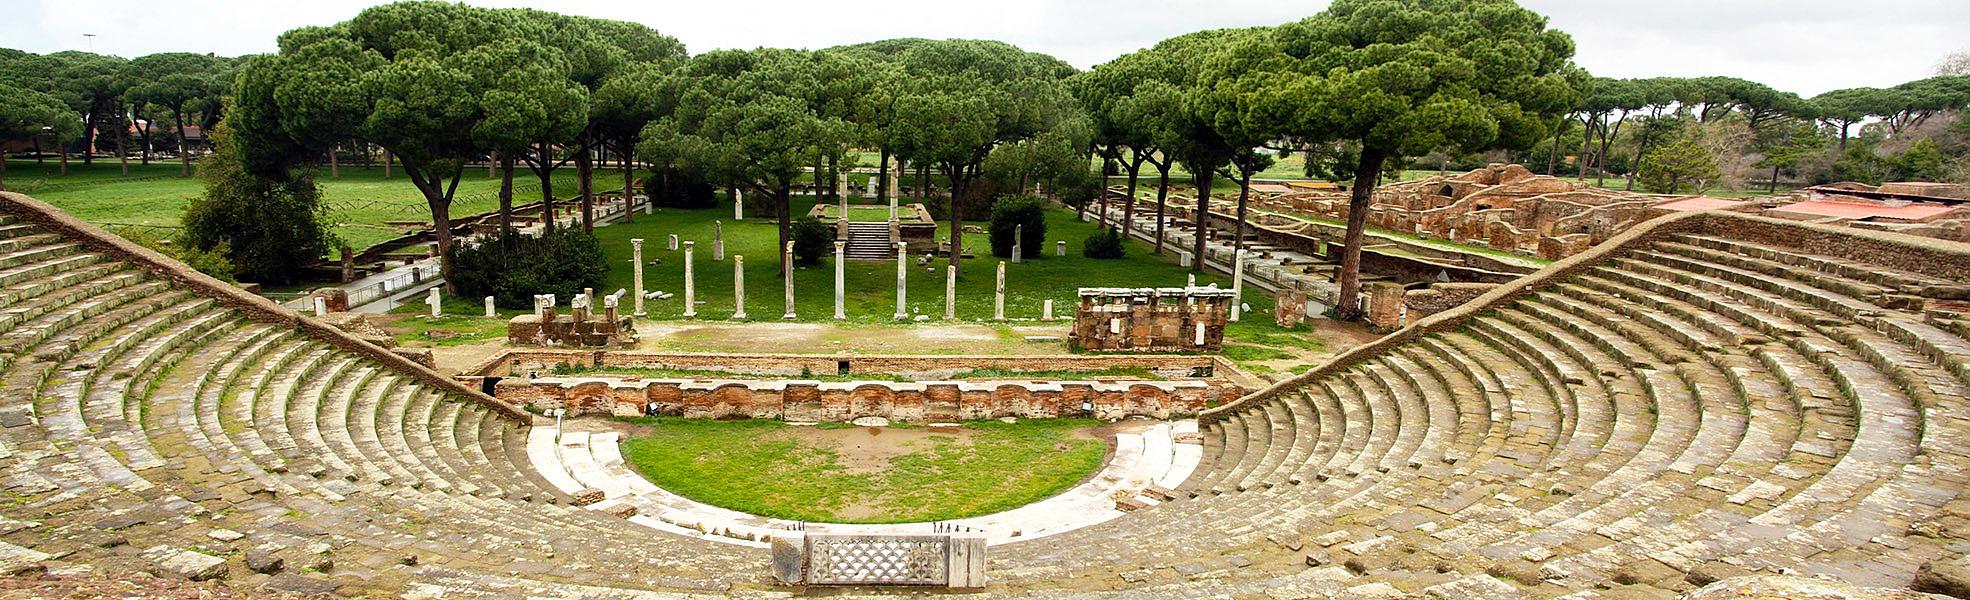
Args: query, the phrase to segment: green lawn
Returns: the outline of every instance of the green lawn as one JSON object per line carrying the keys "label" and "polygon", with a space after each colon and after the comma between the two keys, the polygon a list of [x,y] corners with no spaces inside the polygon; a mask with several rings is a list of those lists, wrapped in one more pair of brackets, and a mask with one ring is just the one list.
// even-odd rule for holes
{"label": "green lawn", "polygon": [[[99,161],[86,169],[79,160],[70,162],[68,175],[59,175],[59,165],[53,161],[37,165],[34,161],[12,160],[7,163],[7,189],[36,197],[90,222],[178,227],[184,207],[204,190],[200,179],[180,177],[177,162],[131,163],[129,177],[122,176],[116,161]],[[316,173],[332,224],[332,232],[350,246],[359,249],[402,235],[402,227],[388,225],[392,222],[429,223],[430,215],[424,199],[399,168],[386,180],[381,167],[344,166],[334,179],[324,167]],[[457,218],[496,209],[499,180],[486,177],[484,169],[471,169],[461,178],[450,214]],[[516,204],[539,200],[538,179],[523,169],[515,172]],[[555,192],[558,197],[569,197],[577,190],[574,169],[566,167],[555,172]],[[620,170],[597,169],[594,178],[597,191],[619,188]]]}
{"label": "green lawn", "polygon": [[[1106,452],[1105,442],[1074,436],[1075,431],[1096,427],[1100,422],[1082,419],[1022,420],[1013,425],[991,420],[967,423],[969,445],[950,435],[913,436],[880,464],[846,464],[837,444],[827,442],[828,435],[868,437],[859,430],[822,431],[769,420],[717,421],[659,417],[628,420],[648,427],[649,434],[626,438],[621,445],[626,462],[654,483],[676,494],[721,507],[771,517],[806,521],[884,523],[946,520],[996,513],[1060,494],[1100,468]],[[883,431],[883,435],[901,436],[904,432]]]}
{"label": "green lawn", "polygon": [[[630,238],[644,238],[645,260],[661,259],[662,263],[645,267],[646,289],[668,291],[676,297],[645,303],[651,318],[662,320],[682,317],[682,252],[665,250],[665,236],[671,233],[696,242],[695,267],[699,319],[729,319],[733,314],[733,257],[745,255],[748,315],[755,320],[779,320],[783,312],[782,284],[778,266],[776,222],[761,218],[732,223],[728,207],[698,210],[668,210],[595,230],[612,268],[602,293],[633,286]],[[1032,319],[1042,316],[1044,299],[1054,299],[1056,316],[1071,316],[1079,287],[1181,287],[1187,271],[1175,264],[1175,251],[1154,255],[1147,244],[1131,239],[1127,257],[1117,260],[1093,260],[1080,255],[1081,246],[1096,226],[1076,220],[1072,210],[1049,210],[1046,248],[1024,264],[1007,264],[1007,318]],[[869,323],[892,322],[895,309],[895,262],[847,261],[845,270],[847,319]],[[981,256],[964,261],[957,287],[957,318],[970,321],[989,320],[993,315],[995,269],[1000,259],[989,256],[987,235],[966,234],[966,247]],[[833,311],[833,260],[831,256],[816,265],[794,269],[796,312],[800,321],[832,321]],[[947,258],[919,267],[912,257],[908,273],[908,311],[942,319]],[[1255,290],[1244,295],[1253,316],[1244,325],[1281,332],[1271,321],[1272,300]],[[727,261],[712,261],[713,221],[724,221]],[[1198,283],[1230,287],[1229,277],[1200,274]],[[1068,256],[1054,257],[1054,240],[1066,240]],[[796,197],[795,214],[804,214],[814,201]],[[940,236],[948,236],[948,222],[940,222]]]}

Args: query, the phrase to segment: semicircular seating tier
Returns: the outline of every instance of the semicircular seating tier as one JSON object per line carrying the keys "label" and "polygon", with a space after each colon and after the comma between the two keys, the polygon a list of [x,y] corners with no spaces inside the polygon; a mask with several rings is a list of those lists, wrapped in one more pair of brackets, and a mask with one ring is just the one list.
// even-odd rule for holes
{"label": "semicircular seating tier", "polygon": [[[995,592],[1065,596],[1233,596],[1658,597],[1737,573],[1818,573],[1869,586],[1907,586],[1922,563],[1957,556],[1965,543],[1970,423],[1970,245],[1724,214],[1688,214],[1648,222],[1601,246],[1342,356],[1310,372],[1202,415],[1203,460],[1172,500],[1087,528],[992,547],[988,575]],[[527,460],[531,416],[310,319],[229,287],[23,196],[0,193],[0,487],[0,571],[60,565],[226,577],[240,585],[306,591],[338,588],[455,597],[666,597],[704,591],[774,592],[766,551],[668,533],[577,507]],[[270,556],[286,560],[278,574],[264,575]]]}

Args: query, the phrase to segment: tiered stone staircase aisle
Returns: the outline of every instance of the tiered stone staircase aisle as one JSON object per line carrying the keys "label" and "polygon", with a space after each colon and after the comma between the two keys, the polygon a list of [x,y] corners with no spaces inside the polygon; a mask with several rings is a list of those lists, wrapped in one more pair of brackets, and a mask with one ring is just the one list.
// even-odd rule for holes
{"label": "tiered stone staircase aisle", "polygon": [[849,237],[843,250],[847,257],[854,260],[895,260],[896,250],[891,238],[888,222],[866,222],[850,221],[848,225]]}
{"label": "tiered stone staircase aisle", "polygon": [[[1654,221],[1593,250],[1201,417],[1203,458],[1171,500],[1096,525],[991,549],[992,591],[1041,597],[1291,597],[1417,595],[1449,598],[1660,597],[1739,573],[1825,574],[1868,586],[1907,586],[1920,564],[1969,551],[1970,321],[1957,298],[1970,278],[1970,246],[1736,216],[1699,214]],[[0,488],[0,573],[46,568],[149,571],[306,592],[569,598],[675,597],[692,590],[772,596],[765,551],[651,529],[596,510],[575,508],[528,457],[531,417],[312,321],[231,289],[17,194],[0,194]]]}

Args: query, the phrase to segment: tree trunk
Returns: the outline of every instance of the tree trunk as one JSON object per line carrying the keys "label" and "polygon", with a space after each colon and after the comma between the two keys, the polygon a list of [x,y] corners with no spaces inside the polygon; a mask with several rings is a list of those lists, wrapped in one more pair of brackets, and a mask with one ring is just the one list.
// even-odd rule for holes
{"label": "tree trunk", "polygon": [[63,176],[67,176],[68,172],[69,152],[68,145],[65,143],[59,145],[60,150],[59,173]]}
{"label": "tree trunk", "polygon": [[97,129],[97,120],[95,112],[93,110],[85,117],[84,148],[85,152],[83,160],[83,164],[85,168],[93,166],[93,156],[95,148]]}
{"label": "tree trunk", "polygon": [[1358,302],[1361,290],[1360,275],[1361,253],[1366,225],[1366,219],[1371,205],[1375,179],[1387,156],[1379,149],[1364,147],[1361,153],[1354,186],[1351,192],[1347,226],[1343,244],[1343,258],[1338,280],[1339,289],[1334,310],[1336,319],[1351,321],[1360,319],[1365,315]]}
{"label": "tree trunk", "polygon": [[37,165],[45,164],[44,153],[40,141],[41,136],[37,135],[32,138],[34,152]]}
{"label": "tree trunk", "polygon": [[[843,202],[842,195],[842,179],[843,175],[840,168],[838,157],[831,155],[827,159],[827,166],[829,173],[829,183],[830,201],[834,202],[838,204]],[[847,214],[842,216],[846,218]]]}
{"label": "tree trunk", "polygon": [[1193,173],[1193,180],[1197,187],[1196,212],[1194,219],[1196,233],[1193,248],[1193,256],[1191,270],[1195,272],[1204,272],[1207,239],[1209,230],[1210,214],[1209,210],[1211,169],[1207,168],[1200,173]]}
{"label": "tree trunk", "polygon": [[814,196],[816,200],[825,202],[827,199],[828,187],[823,185],[823,158],[816,156],[812,164],[812,183],[814,187]]}
{"label": "tree trunk", "polygon": [[1554,133],[1553,142],[1549,152],[1549,162],[1545,174],[1548,176],[1553,176],[1556,170],[1558,162],[1558,147],[1567,124],[1571,122],[1569,117],[1562,115],[1556,128]]}
{"label": "tree trunk", "polygon": [[579,200],[582,214],[583,232],[592,233],[594,228],[594,219],[592,199],[593,172],[590,149],[583,149],[575,156],[575,163],[578,179],[577,183]]}
{"label": "tree trunk", "polygon": [[1241,169],[1240,176],[1240,193],[1237,206],[1236,215],[1237,222],[1234,227],[1234,254],[1243,247],[1244,242],[1243,235],[1245,231],[1247,222],[1247,210],[1250,181],[1252,176],[1251,172]]}
{"label": "tree trunk", "polygon": [[1776,189],[1780,173],[1780,167],[1776,164],[1772,170],[1772,174],[1768,193],[1776,193]]}
{"label": "tree trunk", "polygon": [[779,257],[779,264],[782,273],[790,273],[786,262],[787,257],[784,251],[791,239],[791,181],[781,184],[778,191],[776,200],[778,216],[779,242],[775,249],[775,255]]}
{"label": "tree trunk", "polygon": [[501,185],[499,191],[499,220],[502,238],[510,239],[513,233],[512,217],[513,211],[513,186],[514,158],[500,152],[497,156],[501,172]]}
{"label": "tree trunk", "polygon": [[1128,179],[1127,190],[1128,196],[1123,202],[1124,214],[1118,228],[1124,239],[1128,237],[1132,225],[1133,209],[1136,202],[1136,195],[1139,179],[1140,167],[1145,157],[1138,151],[1137,155],[1128,165]]}
{"label": "tree trunk", "polygon": [[[1588,162],[1588,157],[1591,146],[1592,134],[1596,128],[1595,123],[1583,120],[1586,124],[1583,129],[1582,144],[1576,160],[1576,181],[1584,183]],[[1603,158],[1598,156],[1594,159],[1598,162]],[[1606,124],[1600,124],[1600,128],[1604,129]]]}
{"label": "tree trunk", "polygon": [[890,171],[890,156],[889,151],[886,147],[880,148],[880,161],[877,184],[878,196],[876,200],[878,204],[887,204],[890,192],[888,182],[888,175]]}
{"label": "tree trunk", "polygon": [[181,161],[181,176],[189,177],[191,173],[189,154],[189,144],[185,135],[185,130],[182,113],[179,113],[176,127],[178,134],[178,144]]}
{"label": "tree trunk", "polygon": [[625,208],[623,219],[624,223],[631,223],[636,209],[634,198],[635,193],[634,184],[634,171],[629,160],[631,144],[625,143],[625,151],[620,160],[623,176],[622,196]]}
{"label": "tree trunk", "polygon": [[1154,254],[1162,254],[1165,236],[1166,204],[1169,187],[1169,166],[1159,166],[1159,183],[1156,207],[1156,224],[1153,249]]}
{"label": "tree trunk", "polygon": [[331,169],[331,178],[335,179],[339,178],[339,162],[337,149],[337,145],[331,145],[328,151],[328,156]]}
{"label": "tree trunk", "polygon": [[4,156],[0,156],[0,191],[6,191],[5,183],[6,171],[6,166]]}
{"label": "tree trunk", "polygon": [[127,131],[123,128],[119,126],[116,141],[116,146],[118,154],[121,175],[127,177],[129,173],[126,146]]}
{"label": "tree trunk", "polygon": [[383,178],[388,179],[392,177],[392,165],[394,160],[390,150],[387,148],[382,149],[383,171]]}
{"label": "tree trunk", "polygon": [[962,205],[960,197],[969,186],[969,178],[957,173],[961,167],[950,174],[951,184],[951,199],[949,206],[951,225],[949,264],[961,271],[962,239],[963,228]]}

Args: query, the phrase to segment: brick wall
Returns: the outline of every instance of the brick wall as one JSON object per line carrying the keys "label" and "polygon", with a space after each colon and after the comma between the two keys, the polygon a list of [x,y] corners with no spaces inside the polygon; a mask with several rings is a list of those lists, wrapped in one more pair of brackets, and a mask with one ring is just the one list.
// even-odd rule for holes
{"label": "brick wall", "polygon": [[748,417],[808,421],[845,421],[870,415],[911,422],[959,421],[1005,417],[1038,418],[1085,415],[1111,421],[1134,416],[1169,418],[1191,416],[1214,404],[1233,401],[1246,391],[1236,384],[1198,380],[1174,381],[995,381],[849,382],[661,379],[645,380],[623,377],[546,377],[538,379],[510,378],[497,382],[495,397],[518,406],[567,409],[571,416],[590,414],[638,415],[654,404],[657,414],[698,418]]}

